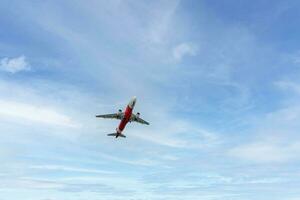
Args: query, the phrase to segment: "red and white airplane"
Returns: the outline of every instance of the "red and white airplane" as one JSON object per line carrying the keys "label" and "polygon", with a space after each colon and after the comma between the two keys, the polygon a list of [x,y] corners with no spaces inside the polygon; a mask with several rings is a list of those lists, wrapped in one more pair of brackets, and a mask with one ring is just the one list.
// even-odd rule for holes
{"label": "red and white airplane", "polygon": [[143,124],[149,125],[149,123],[144,120],[140,118],[140,114],[138,111],[137,114],[133,114],[132,112],[136,103],[136,97],[133,97],[130,101],[125,110],[125,112],[122,112],[122,110],[120,108],[118,113],[111,114],[97,115],[95,117],[113,119],[117,119],[121,120],[120,124],[119,125],[116,129],[116,131],[115,133],[107,134],[109,136],[115,136],[116,138],[120,136],[125,138],[126,137],[122,132],[129,121],[130,122],[137,122]]}

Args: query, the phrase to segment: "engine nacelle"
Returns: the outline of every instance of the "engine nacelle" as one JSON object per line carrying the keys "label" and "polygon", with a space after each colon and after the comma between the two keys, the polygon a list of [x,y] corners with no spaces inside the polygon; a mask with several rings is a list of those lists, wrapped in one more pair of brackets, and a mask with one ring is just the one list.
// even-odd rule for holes
{"label": "engine nacelle", "polygon": [[117,111],[120,113],[122,113],[122,110],[120,109]]}
{"label": "engine nacelle", "polygon": [[140,113],[138,111],[136,115],[138,118],[140,115]]}

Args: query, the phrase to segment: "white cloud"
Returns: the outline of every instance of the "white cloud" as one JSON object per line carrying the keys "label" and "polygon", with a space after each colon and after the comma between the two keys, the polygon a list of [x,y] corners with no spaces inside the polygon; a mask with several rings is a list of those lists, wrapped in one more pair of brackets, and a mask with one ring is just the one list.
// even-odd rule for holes
{"label": "white cloud", "polygon": [[300,152],[299,143],[299,142],[292,143],[288,144],[278,144],[275,142],[270,142],[264,141],[262,142],[252,143],[239,146],[234,148],[229,151],[229,155],[245,160],[260,163],[281,162],[289,161],[295,159]]}
{"label": "white cloud", "polygon": [[30,66],[28,62],[26,61],[26,57],[24,56],[19,56],[21,57],[9,58],[2,58],[0,61],[0,68],[3,72],[4,71],[12,73],[16,73],[22,71],[30,70]]}
{"label": "white cloud", "polygon": [[300,200],[300,197],[292,197],[290,198],[286,198],[286,200]]}
{"label": "white cloud", "polygon": [[284,57],[286,61],[290,62],[297,65],[300,64],[300,51],[295,51],[297,52],[291,53],[286,55],[286,57]]}
{"label": "white cloud", "polygon": [[102,157],[102,158],[117,162],[133,165],[142,166],[152,166],[160,164],[158,163],[160,162],[146,158],[144,158],[137,160],[128,159],[120,158],[116,156],[106,154],[98,152],[97,151],[97,155]]}
{"label": "white cloud", "polygon": [[176,24],[175,22],[176,16],[176,11],[180,1],[176,0],[178,1],[172,1],[160,2],[152,9],[154,10],[155,8],[155,12],[152,11],[148,20],[148,23],[150,23],[150,26],[146,29],[144,33],[146,36],[147,41],[151,42],[150,43],[149,45],[156,44],[162,45],[168,43],[169,41],[175,33],[172,31],[174,27],[175,26],[176,26],[176,30],[179,31],[179,27],[178,20]]}
{"label": "white cloud", "polygon": [[275,85],[276,86],[281,89],[284,90],[293,91],[298,94],[300,94],[300,85],[297,83],[290,81],[278,81],[274,83]]}
{"label": "white cloud", "polygon": [[45,170],[62,171],[71,172],[88,173],[105,174],[113,174],[116,172],[101,170],[93,169],[79,168],[66,166],[58,165],[33,165],[35,166],[30,166],[31,169]]}
{"label": "white cloud", "polygon": [[229,155],[244,160],[261,163],[281,163],[295,161],[299,160],[300,146],[300,139],[299,135],[300,123],[299,124],[300,116],[300,107],[298,94],[300,94],[300,87],[298,83],[291,81],[278,81],[273,84],[284,92],[288,92],[288,98],[281,102],[283,106],[272,112],[266,114],[257,120],[256,128],[252,131],[256,133],[254,136],[255,138],[250,142],[246,142],[245,144],[239,145],[229,150]]}
{"label": "white cloud", "polygon": [[136,134],[133,132],[132,134],[133,136],[146,141],[151,142],[156,144],[170,147],[181,148],[187,148],[188,146],[187,141],[182,140],[174,138],[174,136],[166,136],[157,134],[153,134],[153,132],[148,134],[144,130],[144,134]]}
{"label": "white cloud", "polygon": [[[160,116],[160,125],[156,127],[152,127],[152,129],[147,130],[143,130],[143,134],[140,134],[141,130],[135,131],[135,130],[130,133],[134,137],[159,145],[176,148],[208,148],[218,144],[222,141],[217,134],[200,128],[187,121],[173,118],[173,124],[168,122],[171,116]],[[162,123],[165,126],[161,126]]]}
{"label": "white cloud", "polygon": [[193,45],[188,43],[182,43],[173,48],[173,57],[175,61],[179,62],[184,58],[182,57],[189,56],[195,56],[197,52],[197,48]]}
{"label": "white cloud", "polygon": [[77,127],[80,125],[73,122],[71,118],[63,114],[62,114],[55,110],[50,108],[45,108],[45,107],[28,104],[11,101],[5,100],[0,100],[0,117],[9,118],[16,118],[22,120],[26,120],[30,121],[35,122],[52,125],[57,125],[69,127]]}

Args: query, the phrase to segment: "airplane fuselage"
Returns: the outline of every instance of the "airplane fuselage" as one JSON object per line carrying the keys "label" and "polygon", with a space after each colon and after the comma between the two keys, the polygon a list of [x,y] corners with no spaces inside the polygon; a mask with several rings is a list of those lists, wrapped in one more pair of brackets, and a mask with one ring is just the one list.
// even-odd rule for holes
{"label": "airplane fuselage", "polygon": [[117,134],[120,135],[125,128],[128,122],[130,121],[132,113],[133,110],[136,102],[136,98],[135,97],[131,99],[131,100],[127,106],[125,110],[124,115],[119,124],[119,125],[116,129]]}

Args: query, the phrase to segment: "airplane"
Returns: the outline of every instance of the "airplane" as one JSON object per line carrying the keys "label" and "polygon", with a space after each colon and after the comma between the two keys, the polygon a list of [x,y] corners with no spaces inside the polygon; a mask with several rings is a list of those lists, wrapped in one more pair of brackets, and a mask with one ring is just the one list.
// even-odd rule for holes
{"label": "airplane", "polygon": [[96,115],[97,118],[116,119],[121,120],[118,127],[116,128],[116,132],[114,133],[107,134],[107,136],[115,136],[116,138],[121,137],[126,137],[122,132],[129,121],[130,122],[137,122],[142,124],[149,125],[149,123],[141,118],[140,119],[140,114],[138,111],[137,114],[132,113],[133,110],[136,103],[136,97],[133,97],[128,104],[124,112],[123,113],[121,109],[119,109],[118,113],[108,114],[100,115]]}

